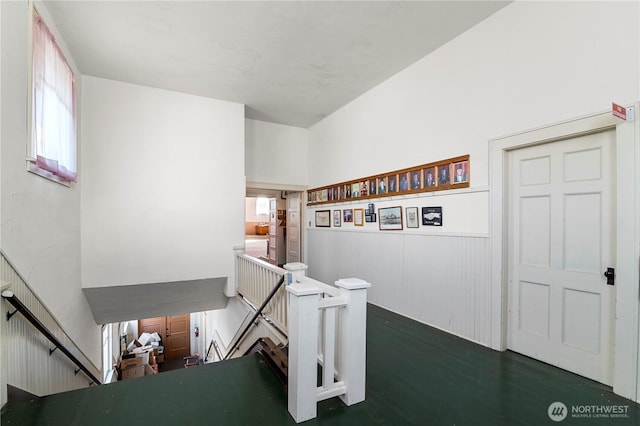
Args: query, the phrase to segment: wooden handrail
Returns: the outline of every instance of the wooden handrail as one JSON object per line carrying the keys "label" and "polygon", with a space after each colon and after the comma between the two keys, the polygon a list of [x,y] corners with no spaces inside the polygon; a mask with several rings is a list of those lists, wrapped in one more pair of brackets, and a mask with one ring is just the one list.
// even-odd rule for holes
{"label": "wooden handrail", "polygon": [[80,369],[75,371],[76,375],[80,371],[82,371],[94,382],[99,385],[102,384],[80,361],[67,349],[63,345],[31,311],[10,291],[8,290],[2,292],[2,297],[17,309],[13,312],[7,311],[6,317],[8,322],[18,311],[56,347],[50,350],[50,355],[57,349],[59,349]]}

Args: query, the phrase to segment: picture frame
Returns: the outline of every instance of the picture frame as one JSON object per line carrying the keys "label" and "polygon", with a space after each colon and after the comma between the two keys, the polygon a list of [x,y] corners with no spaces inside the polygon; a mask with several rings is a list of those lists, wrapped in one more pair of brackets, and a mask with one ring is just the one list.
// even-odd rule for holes
{"label": "picture frame", "polygon": [[469,182],[469,164],[468,160],[464,161],[453,163],[452,170],[453,168],[452,179],[452,184],[460,184]]}
{"label": "picture frame", "polygon": [[364,209],[360,208],[356,208],[355,210],[354,208],[354,213],[353,217],[355,226],[363,226],[364,224]]}
{"label": "picture frame", "polygon": [[443,220],[442,209],[441,205],[437,207],[422,207],[422,222],[423,226],[442,226]]}
{"label": "picture frame", "polygon": [[435,168],[436,167],[430,167],[423,169],[423,188],[435,188],[437,185],[437,178],[436,180],[437,174]]}
{"label": "picture frame", "polygon": [[380,208],[378,209],[379,221],[379,230],[403,230],[402,207],[396,206],[392,207]]}
{"label": "picture frame", "polygon": [[352,186],[351,192],[351,196],[352,198],[356,198],[360,197],[360,184],[358,183],[353,183]]}
{"label": "picture frame", "polygon": [[333,226],[336,227],[341,227],[342,217],[342,211],[340,210],[333,210]]}
{"label": "picture frame", "polygon": [[330,227],[331,225],[331,211],[329,210],[319,210],[315,212],[315,226],[318,227]]}
{"label": "picture frame", "polygon": [[422,188],[421,170],[414,170],[410,172],[410,189],[413,190],[417,190]]}
{"label": "picture frame", "polygon": [[343,212],[343,222],[346,223],[352,223],[353,221],[353,209],[344,209]]}
{"label": "picture frame", "polygon": [[437,185],[439,186],[450,185],[451,181],[451,163],[446,164],[437,166],[438,175],[437,180]]}
{"label": "picture frame", "polygon": [[387,178],[387,192],[389,193],[393,193],[397,192],[398,188],[397,181],[397,175],[393,174],[395,175],[389,175]]}
{"label": "picture frame", "polygon": [[360,196],[362,197],[366,197],[369,195],[368,188],[368,182],[366,181],[362,181],[360,184]]}
{"label": "picture frame", "polygon": [[418,207],[408,207],[404,210],[406,211],[406,224],[407,228],[419,228],[418,211]]}
{"label": "picture frame", "polygon": [[386,177],[382,177],[377,179],[377,192],[379,195],[386,194],[387,192],[387,181]]}
{"label": "picture frame", "polygon": [[376,195],[377,193],[377,180],[374,178],[369,180],[369,195]]}
{"label": "picture frame", "polygon": [[400,192],[404,192],[409,190],[409,175],[406,171],[405,173],[400,173],[398,176],[398,191]]}

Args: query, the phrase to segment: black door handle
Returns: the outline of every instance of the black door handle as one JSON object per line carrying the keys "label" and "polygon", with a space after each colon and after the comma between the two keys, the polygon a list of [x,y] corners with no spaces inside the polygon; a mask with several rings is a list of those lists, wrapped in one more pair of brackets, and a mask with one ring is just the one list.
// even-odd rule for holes
{"label": "black door handle", "polygon": [[610,267],[604,272],[604,275],[607,279],[607,285],[614,285],[615,283],[615,269]]}

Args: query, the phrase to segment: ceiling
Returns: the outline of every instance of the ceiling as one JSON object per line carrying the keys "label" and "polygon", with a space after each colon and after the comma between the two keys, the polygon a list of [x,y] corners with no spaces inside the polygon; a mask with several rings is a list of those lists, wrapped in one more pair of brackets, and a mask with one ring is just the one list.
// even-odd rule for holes
{"label": "ceiling", "polygon": [[508,4],[508,1],[448,1],[47,1],[46,5],[82,74],[246,104],[246,118],[307,128],[354,99],[430,53]]}

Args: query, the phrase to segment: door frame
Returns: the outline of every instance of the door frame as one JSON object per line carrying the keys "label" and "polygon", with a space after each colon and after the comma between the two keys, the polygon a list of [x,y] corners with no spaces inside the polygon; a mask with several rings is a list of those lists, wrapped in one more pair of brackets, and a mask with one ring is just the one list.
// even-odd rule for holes
{"label": "door frame", "polygon": [[[616,266],[615,338],[613,376],[613,392],[622,396],[638,402],[640,378],[639,364],[640,305],[639,301],[640,217],[640,121],[626,122],[615,117],[608,111],[489,140],[491,267],[491,333],[490,344],[493,349],[503,351],[507,349],[508,304],[508,263],[507,258],[509,237],[508,230],[508,153],[513,150],[597,132],[608,129],[615,129],[616,235]],[[634,111],[639,111],[639,104],[633,104]]]}
{"label": "door frame", "polygon": [[[295,192],[300,192],[300,219],[299,231],[300,233],[300,262],[305,263],[306,243],[306,227],[304,224],[306,211],[304,210],[307,186],[270,183],[255,182],[247,181],[245,187],[245,196],[247,197],[262,193],[262,191],[280,191],[281,193],[286,191]],[[241,250],[241,247],[234,247],[234,249]]]}

